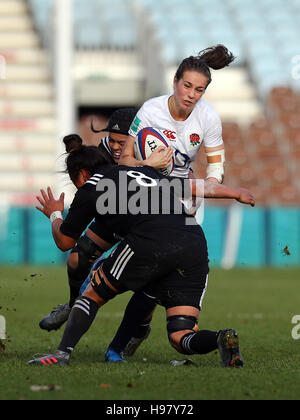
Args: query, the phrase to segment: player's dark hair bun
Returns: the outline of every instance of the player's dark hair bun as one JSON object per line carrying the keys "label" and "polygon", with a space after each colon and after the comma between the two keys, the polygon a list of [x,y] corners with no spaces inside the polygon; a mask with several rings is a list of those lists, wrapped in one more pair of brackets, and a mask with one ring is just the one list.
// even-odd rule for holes
{"label": "player's dark hair bun", "polygon": [[207,77],[207,87],[211,82],[212,78],[210,69],[218,70],[223,68],[229,65],[235,59],[234,55],[223,45],[219,44],[218,45],[207,48],[199,52],[197,56],[191,56],[184,59],[181,63],[178,68],[175,76],[178,81],[183,77],[184,72],[189,71],[196,71],[202,74]]}
{"label": "player's dark hair bun", "polygon": [[75,134],[70,134],[72,135],[68,135],[63,138],[63,141],[65,145],[66,151],[68,153],[70,153],[75,150],[79,150],[82,146],[83,145],[83,141],[81,137],[79,135]]}
{"label": "player's dark hair bun", "polygon": [[218,45],[211,47],[205,49],[199,52],[198,57],[204,61],[208,66],[209,67],[215,70],[221,69],[227,66],[232,62],[233,62],[235,58],[234,56],[224,45],[218,44]]}

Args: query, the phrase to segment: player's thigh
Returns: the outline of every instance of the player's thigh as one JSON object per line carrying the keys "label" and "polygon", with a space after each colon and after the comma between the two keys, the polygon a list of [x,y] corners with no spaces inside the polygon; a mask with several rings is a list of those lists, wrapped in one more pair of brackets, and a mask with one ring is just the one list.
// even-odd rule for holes
{"label": "player's thigh", "polygon": [[103,272],[110,283],[117,289],[121,291],[125,291],[129,290],[136,291],[143,290],[144,287],[152,281],[160,277],[164,269],[163,263],[162,265],[153,256],[153,250],[148,247],[146,241],[143,248],[135,246],[132,242],[128,242],[127,240],[122,240],[109,258],[105,260],[102,266]]}

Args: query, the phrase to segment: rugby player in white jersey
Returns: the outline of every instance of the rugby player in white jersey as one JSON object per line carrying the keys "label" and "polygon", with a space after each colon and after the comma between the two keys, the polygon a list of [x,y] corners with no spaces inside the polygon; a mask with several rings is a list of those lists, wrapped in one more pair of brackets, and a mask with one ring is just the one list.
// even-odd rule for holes
{"label": "rugby player in white jersey", "polygon": [[[188,177],[191,163],[196,160],[200,147],[204,145],[207,158],[207,180],[219,182],[223,182],[225,156],[221,120],[215,109],[202,98],[212,80],[210,68],[217,70],[229,65],[234,59],[233,55],[222,44],[200,52],[198,56],[192,56],[183,60],[178,69],[174,78],[174,94],[153,98],[146,101],[137,114],[129,131],[130,136],[123,149],[119,164],[128,165],[148,165],[159,169],[167,166],[166,163],[170,163],[173,151],[175,160],[175,165],[171,176],[178,177]],[[147,126],[163,130],[173,147],[165,153],[155,152],[147,159],[141,163],[134,158],[134,140],[139,131]]]}
{"label": "rugby player in white jersey", "polygon": [[[210,68],[217,70],[228,66],[235,58],[224,45],[218,45],[200,52],[196,57],[192,56],[184,59],[177,70],[174,79],[174,89],[173,94],[153,98],[146,101],[138,112],[129,130],[130,135],[123,148],[118,164],[131,166],[140,165],[148,165],[158,169],[168,167],[174,154],[175,162],[174,169],[169,176],[184,178],[191,177],[191,163],[196,160],[200,147],[204,145],[207,158],[207,175],[206,180],[221,183],[223,182],[224,174],[225,153],[223,140],[221,119],[215,109],[202,98],[212,79]],[[122,323],[106,354],[106,358],[118,359],[113,349],[126,355],[131,355],[145,338],[149,335],[150,330],[151,314],[141,323],[134,336],[123,351],[120,342],[126,343],[123,338],[126,334],[126,324],[136,316],[129,305]],[[169,139],[172,146],[165,150],[159,148],[147,159],[142,162],[135,159],[134,148],[135,138],[142,128],[151,127],[162,130]],[[195,202],[187,204],[195,209]]]}

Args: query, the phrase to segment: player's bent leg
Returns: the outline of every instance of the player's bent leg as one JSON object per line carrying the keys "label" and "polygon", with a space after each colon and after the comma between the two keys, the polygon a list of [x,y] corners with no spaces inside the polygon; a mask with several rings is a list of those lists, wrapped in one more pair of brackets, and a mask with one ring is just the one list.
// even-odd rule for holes
{"label": "player's bent leg", "polygon": [[68,279],[70,290],[70,299],[68,303],[64,304],[60,304],[56,307],[54,307],[52,311],[41,320],[39,324],[40,328],[49,332],[54,330],[58,330],[68,319],[73,305],[75,301],[78,296],[78,290],[82,282],[82,274],[78,268],[78,256],[77,247],[75,247],[70,254],[67,261],[67,267]]}
{"label": "player's bent leg", "polygon": [[193,307],[178,307],[167,309],[167,327],[169,339],[172,346],[179,352],[183,354],[206,354],[217,349],[218,345],[217,340],[218,336],[218,332],[206,330],[199,330],[197,322],[199,312],[200,311]]}
{"label": "player's bent leg", "polygon": [[69,304],[71,308],[75,301],[80,294],[80,290],[82,285],[88,276],[91,269],[96,259],[100,257],[104,250],[91,240],[87,235],[83,235],[78,241],[75,247],[69,256],[67,265],[68,269],[68,276],[70,291],[70,299]]}
{"label": "player's bent leg", "polygon": [[184,336],[198,330],[198,326],[197,324],[200,311],[195,308],[191,307],[182,306],[175,306],[177,307],[167,309],[167,331],[170,344],[179,352],[183,354],[191,354],[185,350],[181,345],[181,340]]}
{"label": "player's bent leg", "polygon": [[[179,352],[186,355],[199,354],[206,354],[218,349],[221,357],[223,367],[242,367],[244,364],[239,348],[239,339],[236,331],[232,329],[226,329],[218,331],[218,332],[206,330],[199,330],[197,322],[196,312],[179,309],[181,307],[177,307],[167,311],[167,328],[170,342],[173,347]],[[175,311],[176,314],[171,315]]]}
{"label": "player's bent leg", "polygon": [[[135,292],[133,295],[127,305],[122,322],[121,323],[117,332],[109,346],[105,357],[107,361],[115,361],[114,352],[119,354],[120,357],[132,356],[145,339],[149,336],[151,329],[150,325],[153,313],[156,306],[156,302],[154,297],[149,296],[142,292]],[[112,360],[110,360],[110,355],[112,355]]]}
{"label": "player's bent leg", "polygon": [[145,319],[137,325],[136,331],[132,337],[129,340],[124,349],[123,353],[124,357],[132,356],[144,341],[149,337],[151,331],[151,327],[150,325],[152,320],[153,310],[150,315]]}
{"label": "player's bent leg", "polygon": [[99,308],[99,303],[87,296],[81,296],[76,301],[71,311],[62,339],[56,352],[52,355],[47,355],[43,357],[38,357],[28,362],[31,365],[47,366],[52,365],[68,365],[70,357],[73,350],[81,338],[89,329],[95,318]]}
{"label": "player's bent leg", "polygon": [[[108,283],[102,270],[101,266],[93,273],[93,277],[91,283],[87,288],[83,295],[78,298],[73,306],[70,316],[61,341],[55,354],[46,356],[53,363],[55,358],[57,360],[56,364],[64,365],[68,364],[70,356],[75,347],[78,343],[83,335],[88,331],[96,316],[99,308],[103,306],[106,302],[116,296],[119,292]],[[44,357],[31,360],[28,364],[32,365],[47,366],[52,364],[45,362]],[[59,358],[55,357],[60,354]]]}
{"label": "player's bent leg", "polygon": [[74,304],[80,293],[80,288],[88,275],[92,265],[96,258],[101,255],[102,249],[97,246],[91,239],[85,235],[79,239],[78,242],[70,254],[67,261],[67,269],[70,292],[70,302],[63,305],[61,304],[54,308],[54,310],[42,319],[39,324],[40,328],[49,331],[57,330],[68,320],[72,307]]}

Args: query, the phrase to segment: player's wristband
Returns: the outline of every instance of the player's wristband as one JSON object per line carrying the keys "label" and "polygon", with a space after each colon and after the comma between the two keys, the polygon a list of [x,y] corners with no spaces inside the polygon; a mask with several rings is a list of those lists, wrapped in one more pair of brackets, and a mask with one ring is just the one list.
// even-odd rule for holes
{"label": "player's wristband", "polygon": [[50,216],[50,220],[52,224],[55,220],[59,219],[63,219],[62,214],[60,211],[54,211]]}

